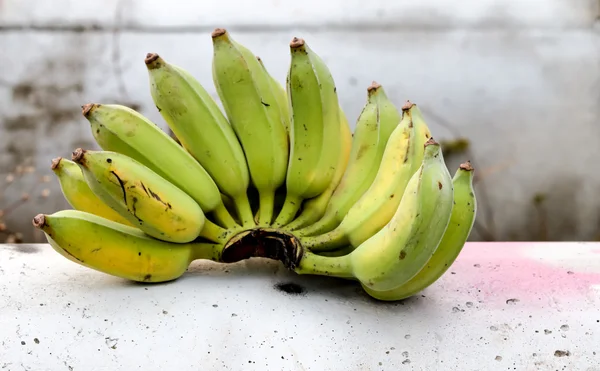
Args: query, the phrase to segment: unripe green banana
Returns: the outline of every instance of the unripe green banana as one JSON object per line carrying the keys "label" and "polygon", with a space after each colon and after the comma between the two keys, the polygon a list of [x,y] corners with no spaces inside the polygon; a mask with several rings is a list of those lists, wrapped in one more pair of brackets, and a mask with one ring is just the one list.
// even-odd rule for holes
{"label": "unripe green banana", "polygon": [[83,115],[90,123],[92,132],[97,142],[103,150],[121,153],[134,159],[146,166],[191,196],[200,206],[204,213],[213,212],[217,220],[225,227],[231,228],[238,225],[224,206],[218,187],[203,167],[183,148],[178,144],[166,133],[144,116],[132,109],[122,105],[104,104],[88,104],[83,107]]}
{"label": "unripe green banana", "polygon": [[385,291],[394,289],[406,283],[420,271],[437,249],[449,223],[453,207],[453,190],[452,179],[446,167],[439,145],[432,139],[425,143],[424,159],[421,166],[408,182],[398,209],[387,225],[347,255],[334,257],[319,256],[306,250],[295,272],[302,274],[320,274],[355,279],[359,281],[363,287],[377,291]]}
{"label": "unripe green banana", "polygon": [[145,60],[149,75],[151,86],[151,95],[161,115],[184,147],[202,166],[211,176],[219,188],[221,192],[232,198],[235,204],[239,218],[244,227],[254,226],[253,216],[246,193],[250,180],[245,155],[233,129],[214,100],[196,79],[189,73],[180,67],[170,64],[156,54],[148,54]]}
{"label": "unripe green banana", "polygon": [[356,247],[373,235],[389,222],[398,208],[405,188],[412,175],[413,161],[411,149],[414,145],[414,128],[411,120],[404,109],[402,120],[396,127],[388,139],[376,177],[368,189],[350,209],[340,224],[334,229],[329,232],[316,236],[300,236],[303,245],[313,251],[329,251],[349,244]]}
{"label": "unripe green banana", "polygon": [[289,154],[288,137],[281,111],[269,76],[251,51],[231,38],[230,34],[224,29],[217,29],[212,33],[213,47],[213,62],[212,67],[214,83],[230,123],[242,145],[248,165],[252,183],[259,193],[259,225],[267,226],[272,223],[275,192],[285,181]]}
{"label": "unripe green banana", "polygon": [[453,179],[454,203],[449,223],[439,245],[424,267],[416,275],[403,285],[388,291],[374,291],[364,285],[365,291],[371,296],[379,300],[390,301],[402,300],[420,292],[434,283],[445,273],[454,262],[460,253],[468,238],[472,229],[476,215],[477,203],[473,185],[473,168],[469,162],[460,165]]}
{"label": "unripe green banana", "polygon": [[318,222],[296,232],[296,236],[313,236],[328,232],[338,226],[352,207],[370,187],[378,172],[387,142],[392,132],[398,125],[402,117],[398,110],[388,98],[383,88],[379,83],[373,82],[371,86],[367,89],[368,95],[367,103],[357,121],[353,139],[352,150],[347,168],[339,185],[330,200],[324,215]]}
{"label": "unripe green banana", "polygon": [[219,260],[223,245],[204,243],[196,243],[178,244],[162,241],[149,237],[138,229],[120,224],[89,213],[75,210],[62,210],[49,215],[39,214],[33,219],[34,226],[44,232],[47,240],[57,253],[78,264],[111,275],[139,282],[163,282],[177,279],[185,272],[191,261],[198,259]]}
{"label": "unripe green banana", "polygon": [[290,135],[290,152],[286,183],[286,200],[274,224],[278,226],[286,225],[294,219],[304,199],[316,197],[325,191],[333,179],[341,152],[341,139],[339,135],[339,105],[335,83],[328,68],[320,57],[310,49],[303,39],[294,38],[290,44],[291,58],[286,89],[291,108]]}
{"label": "unripe green banana", "polygon": [[326,190],[318,196],[303,202],[301,213],[290,223],[281,228],[291,231],[310,225],[318,220],[324,215],[325,211],[345,172],[350,157],[353,140],[352,133],[348,123],[347,118],[342,109],[340,107],[340,135],[342,139],[342,155],[336,168],[336,172],[330,184]]}
{"label": "unripe green banana", "polygon": [[421,112],[416,104],[407,101],[403,107],[403,116],[408,115],[414,127],[414,144],[411,149],[411,155],[413,168],[411,173],[414,173],[420,166],[422,162],[424,154],[424,145],[431,137],[430,129],[423,118]]}
{"label": "unripe green banana", "polygon": [[[256,56],[257,59],[261,65],[264,69],[270,81],[272,90],[278,103],[277,105],[281,112],[282,122],[286,128],[286,132],[289,132],[290,123],[290,119],[289,104],[287,94],[284,86],[269,73],[260,57]],[[289,135],[288,137],[288,144],[289,142]]]}
{"label": "unripe green banana", "polygon": [[86,182],[81,169],[76,163],[64,158],[59,157],[52,160],[51,169],[58,178],[61,190],[66,200],[74,209],[94,214],[113,221],[130,226],[134,226],[129,221],[111,208],[95,195]]}
{"label": "unripe green banana", "polygon": [[195,239],[201,234],[205,223],[210,223],[205,217],[199,205],[187,194],[144,165],[131,158],[119,153],[107,151],[87,151],[79,148],[73,152],[72,160],[78,164],[82,170],[87,183],[95,194],[107,204],[134,225],[152,237],[165,241],[183,243],[189,242]]}

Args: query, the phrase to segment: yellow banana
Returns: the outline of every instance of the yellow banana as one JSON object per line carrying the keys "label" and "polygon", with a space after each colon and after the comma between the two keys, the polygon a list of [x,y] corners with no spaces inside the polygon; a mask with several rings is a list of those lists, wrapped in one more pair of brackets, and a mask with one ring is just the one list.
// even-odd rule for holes
{"label": "yellow banana", "polygon": [[151,84],[151,95],[160,113],[183,146],[202,166],[211,176],[219,188],[221,192],[232,198],[236,206],[238,216],[243,226],[254,226],[253,215],[246,192],[250,181],[245,155],[233,129],[214,100],[196,79],[189,73],[180,67],[170,64],[156,54],[148,54],[145,60]]}
{"label": "yellow banana", "polygon": [[74,209],[94,214],[110,220],[130,226],[134,226],[129,221],[107,205],[93,193],[84,178],[82,171],[77,164],[67,159],[59,157],[52,160],[51,170],[58,178],[62,193],[67,201]]}
{"label": "yellow banana", "polygon": [[296,236],[313,236],[328,232],[338,226],[352,207],[369,188],[377,175],[388,140],[392,132],[398,125],[401,119],[401,115],[398,110],[388,98],[381,84],[374,82],[367,90],[368,94],[367,102],[357,121],[353,139],[352,150],[347,168],[339,185],[330,200],[324,215],[318,222],[296,232]]}
{"label": "yellow banana", "polygon": [[175,244],[151,238],[136,228],[123,225],[86,212],[74,210],[62,210],[49,215],[39,214],[33,219],[34,226],[44,232],[49,243],[58,253],[77,264],[111,275],[139,282],[163,282],[176,279],[183,275],[191,262],[197,259],[220,260],[222,245],[206,243],[197,243]]}
{"label": "yellow banana", "polygon": [[252,183],[259,193],[259,225],[267,226],[272,223],[275,195],[276,190],[285,182],[289,152],[288,143],[288,136],[280,108],[269,76],[251,51],[231,38],[230,34],[224,29],[217,29],[212,33],[213,47],[213,62],[212,66],[214,83],[230,123],[240,141],[246,157]]}
{"label": "yellow banana", "polygon": [[339,133],[339,104],[334,80],[322,59],[310,49],[303,39],[294,38],[290,44],[291,60],[287,80],[287,93],[291,109],[290,134],[290,152],[286,183],[286,200],[274,224],[278,226],[286,225],[294,219],[304,199],[316,197],[325,191],[333,179],[341,152],[341,139]]}
{"label": "yellow banana", "polygon": [[88,151],[78,148],[73,154],[72,160],[78,164],[82,170],[87,183],[95,194],[107,204],[134,225],[151,236],[164,241],[184,243],[189,242],[197,238],[203,230],[204,225],[210,223],[205,217],[200,207],[191,197],[144,165],[122,154],[108,151]]}
{"label": "yellow banana", "polygon": [[398,287],[387,291],[375,291],[365,286],[364,288],[368,294],[379,300],[390,301],[400,300],[414,295],[428,287],[438,280],[449,268],[454,262],[460,253],[468,238],[473,226],[476,214],[477,204],[473,186],[473,168],[469,162],[460,165],[453,179],[454,203],[449,223],[439,245],[424,267],[413,277],[409,281]]}
{"label": "yellow banana", "polygon": [[340,107],[340,127],[341,131],[340,135],[342,139],[342,155],[336,168],[336,172],[330,184],[325,191],[318,196],[303,202],[302,210],[298,216],[293,221],[282,228],[291,231],[310,225],[318,220],[323,216],[332,196],[336,190],[345,172],[350,157],[353,138],[351,130],[349,126],[347,118],[342,109]]}
{"label": "yellow banana", "polygon": [[183,148],[155,124],[139,113],[125,106],[109,104],[86,104],[83,109],[83,115],[90,123],[91,129],[96,141],[103,150],[117,152],[128,156],[140,162],[185,192],[197,202],[205,213],[212,212],[217,220],[225,227],[231,228],[237,225],[222,201],[217,185],[203,167]]}
{"label": "yellow banana", "polygon": [[364,288],[374,291],[385,291],[394,289],[406,283],[420,271],[437,249],[449,223],[453,206],[453,185],[438,144],[431,138],[425,145],[424,158],[421,166],[409,181],[398,209],[388,224],[350,253],[344,256],[332,257],[319,256],[309,252],[305,252],[296,270],[299,274],[312,274],[331,275],[358,280]]}
{"label": "yellow banana", "polygon": [[382,159],[374,181],[368,189],[350,209],[340,224],[334,229],[329,232],[315,236],[300,236],[303,245],[313,251],[329,251],[349,244],[355,247],[362,243],[377,232],[390,221],[400,202],[406,186],[412,175],[412,166],[411,149],[414,145],[413,128],[412,122],[405,110],[401,121],[391,134],[387,142]]}

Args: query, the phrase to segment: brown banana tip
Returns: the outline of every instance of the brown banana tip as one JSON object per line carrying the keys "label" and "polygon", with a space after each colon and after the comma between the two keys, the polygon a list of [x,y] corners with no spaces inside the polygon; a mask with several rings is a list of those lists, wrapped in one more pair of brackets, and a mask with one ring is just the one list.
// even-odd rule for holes
{"label": "brown banana tip", "polygon": [[260,62],[263,60],[260,58],[261,57],[257,55],[255,56],[258,61]]}
{"label": "brown banana tip", "polygon": [[439,143],[434,140],[432,136],[431,138],[430,138],[425,142],[424,147],[426,147],[432,145],[439,145]]}
{"label": "brown banana tip", "polygon": [[76,150],[72,152],[72,161],[77,162],[79,163],[83,158],[84,155],[86,151],[85,150],[81,148],[77,148]]}
{"label": "brown banana tip", "polygon": [[211,33],[211,37],[214,38],[221,36],[227,33],[227,30],[223,28],[217,28]]}
{"label": "brown banana tip", "polygon": [[472,166],[470,161],[466,161],[465,163],[460,164],[459,168],[462,170],[468,171],[472,171],[475,169]]}
{"label": "brown banana tip", "polygon": [[52,159],[51,166],[51,170],[53,170],[57,169],[60,164],[62,157],[59,157]]}
{"label": "brown banana tip", "polygon": [[43,214],[38,214],[33,218],[32,223],[34,226],[35,227],[39,229],[43,228],[46,224],[45,215]]}
{"label": "brown banana tip", "polygon": [[160,56],[156,53],[147,53],[147,54],[144,61],[146,65],[148,65],[152,63],[158,59],[159,57]]}
{"label": "brown banana tip", "polygon": [[403,111],[408,110],[414,105],[413,103],[408,100],[407,100],[402,107],[402,109]]}
{"label": "brown banana tip", "polygon": [[301,47],[305,45],[305,43],[304,39],[296,37],[294,37],[290,43],[290,48],[297,48]]}
{"label": "brown banana tip", "polygon": [[98,106],[97,104],[89,103],[82,106],[82,113],[84,117],[87,117],[94,108]]}
{"label": "brown banana tip", "polygon": [[380,84],[375,81],[374,80],[368,88],[367,87],[367,92],[371,93],[371,92],[375,91],[380,88],[381,88],[381,84]]}

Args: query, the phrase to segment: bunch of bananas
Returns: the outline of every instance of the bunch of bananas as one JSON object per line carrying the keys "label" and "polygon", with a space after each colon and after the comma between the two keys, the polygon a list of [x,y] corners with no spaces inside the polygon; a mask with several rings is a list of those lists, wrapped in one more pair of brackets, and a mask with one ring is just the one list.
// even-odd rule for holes
{"label": "bunch of bananas", "polygon": [[358,281],[368,295],[381,300],[398,300],[411,296],[435,282],[454,262],[470,234],[476,212],[471,163],[462,163],[453,177],[449,174],[439,144],[433,139],[417,105],[407,102],[399,110],[388,98],[381,84],[373,83],[367,90],[367,98],[353,134],[338,101],[336,86],[327,66],[302,38],[294,38],[289,45],[291,58],[285,87],[269,73],[261,59],[235,40],[223,28],[212,32],[213,50],[212,76],[223,110],[190,73],[155,54],[148,54],[145,59],[153,102],[176,138],[171,137],[151,121],[129,107],[113,104],[86,104],[82,111],[101,150],[75,149],[71,159],[56,158],[51,163],[64,195],[73,209],[35,216],[33,224],[44,232],[49,243],[60,254],[74,262],[111,275],[142,282],[159,282],[178,279],[196,258],[229,264],[253,257],[274,258],[296,273],[334,276]]}

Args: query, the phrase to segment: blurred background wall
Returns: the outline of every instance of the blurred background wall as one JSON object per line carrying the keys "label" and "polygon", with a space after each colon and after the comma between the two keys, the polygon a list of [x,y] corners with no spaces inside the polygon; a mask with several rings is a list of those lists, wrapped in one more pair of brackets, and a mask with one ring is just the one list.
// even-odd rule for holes
{"label": "blurred background wall", "polygon": [[191,71],[216,98],[211,76],[212,47],[210,33],[216,27],[226,27],[234,37],[260,55],[269,70],[283,83],[289,62],[288,45],[293,36],[302,37],[325,59],[335,77],[342,106],[353,124],[366,100],[366,87],[375,79],[399,107],[407,98],[421,106],[435,139],[442,140],[451,174],[459,162],[470,158],[477,170],[477,191],[480,204],[478,220],[471,240],[600,240],[600,2],[596,0],[467,0],[461,1],[307,0],[300,2],[277,0],[234,1],[80,0],[0,0],[0,210],[1,240],[44,241],[31,227],[31,217],[40,212],[48,213],[68,207],[49,168],[52,157],[67,156],[77,147],[97,148],[79,107],[88,102],[125,104],[136,109],[166,128],[151,100],[143,57],[150,51]]}

